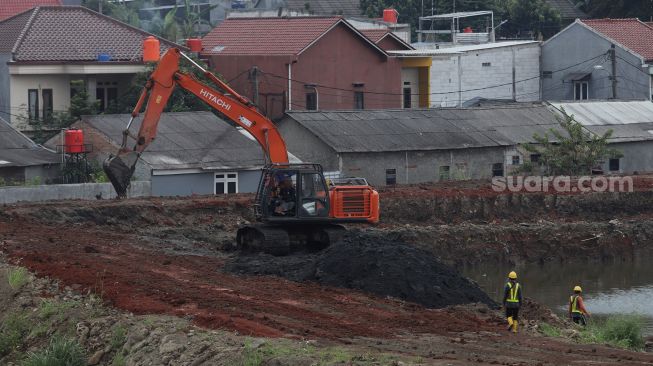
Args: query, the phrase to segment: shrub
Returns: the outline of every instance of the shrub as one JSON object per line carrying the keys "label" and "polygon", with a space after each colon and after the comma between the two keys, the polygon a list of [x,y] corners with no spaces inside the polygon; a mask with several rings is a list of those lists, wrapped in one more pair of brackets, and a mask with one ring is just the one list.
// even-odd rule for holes
{"label": "shrub", "polygon": [[9,314],[2,322],[0,329],[0,357],[10,353],[18,346],[20,345],[23,338],[27,335],[29,328],[29,323],[26,316],[22,314]]}
{"label": "shrub", "polygon": [[47,349],[34,353],[30,353],[23,366],[86,366],[86,359],[85,352],[75,339],[59,338],[58,337],[52,339]]}
{"label": "shrub", "polygon": [[541,323],[539,329],[542,334],[548,337],[561,337],[561,330],[547,323]]}
{"label": "shrub", "polygon": [[581,341],[588,343],[606,343],[617,347],[635,350],[641,350],[644,345],[644,340],[642,334],[642,317],[634,315],[618,315],[609,317],[604,320],[594,320],[586,327],[581,332]]}
{"label": "shrub", "polygon": [[8,271],[8,281],[10,286],[15,290],[19,289],[23,286],[28,282],[28,273],[25,267],[16,267]]}

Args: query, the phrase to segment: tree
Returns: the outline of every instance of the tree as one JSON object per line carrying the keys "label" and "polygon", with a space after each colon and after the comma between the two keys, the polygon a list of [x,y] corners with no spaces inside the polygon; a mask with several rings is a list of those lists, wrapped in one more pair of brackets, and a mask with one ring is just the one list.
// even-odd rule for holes
{"label": "tree", "polygon": [[[537,144],[523,144],[524,149],[534,154],[540,154],[540,162],[545,170],[543,173],[551,175],[578,175],[591,174],[593,168],[607,158],[617,158],[623,156],[621,152],[608,146],[608,141],[614,132],[610,129],[600,136],[587,131],[582,124],[576,121],[573,116],[568,115],[563,108],[561,117],[557,117],[562,130],[550,129],[552,140],[546,132],[543,137],[537,134],[532,135]],[[529,166],[522,170],[528,171]]]}
{"label": "tree", "polygon": [[83,6],[131,25],[136,27],[140,27],[140,21],[138,11],[143,5],[143,0],[136,0],[127,2],[123,1],[95,0],[83,0],[82,4]]}
{"label": "tree", "polygon": [[643,21],[650,21],[653,17],[653,0],[585,0],[584,10],[594,18],[629,18],[636,17]]}
{"label": "tree", "polygon": [[559,12],[553,9],[543,0],[512,0],[507,2],[508,22],[502,31],[513,37],[518,36],[524,36],[523,32],[529,32],[535,39],[548,38],[558,32],[560,28],[561,20]]}
{"label": "tree", "polygon": [[181,10],[176,4],[172,10],[167,12],[163,19],[159,17],[154,18],[149,31],[162,37],[176,42],[179,39],[185,39],[199,37],[202,35],[203,26],[210,29],[213,25],[203,17],[218,5],[210,5],[201,10],[199,8],[199,4],[195,3],[191,0],[185,0]]}

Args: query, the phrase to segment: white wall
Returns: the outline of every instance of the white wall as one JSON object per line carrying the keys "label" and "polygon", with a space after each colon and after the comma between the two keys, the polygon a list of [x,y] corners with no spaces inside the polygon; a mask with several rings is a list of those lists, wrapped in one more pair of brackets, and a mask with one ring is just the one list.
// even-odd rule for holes
{"label": "white wall", "polygon": [[[402,68],[401,72],[402,80],[402,108],[403,106],[403,89],[410,87],[411,89],[411,104],[410,108],[419,108],[419,77],[418,68],[414,68]],[[406,86],[406,82],[411,83]]]}
{"label": "white wall", "polygon": [[10,79],[11,101],[11,124],[19,130],[27,130],[31,129],[28,125],[26,120],[22,120],[16,116],[24,116],[26,119],[28,115],[27,109],[28,105],[28,89],[39,89],[39,116],[42,117],[43,113],[43,106],[42,89],[53,89],[53,107],[55,111],[60,111],[67,110],[70,104],[70,75],[11,75]]}
{"label": "white wall", "polygon": [[[518,81],[533,78],[532,80],[515,83],[516,100],[522,102],[539,100],[539,64],[540,48],[538,43],[511,47],[501,47],[433,57],[433,63],[431,69],[431,107],[449,107],[456,106],[476,97],[492,99],[513,99],[513,66],[515,70],[514,80]],[[472,89],[482,89],[464,92],[459,92]],[[489,66],[482,65],[490,62]]]}

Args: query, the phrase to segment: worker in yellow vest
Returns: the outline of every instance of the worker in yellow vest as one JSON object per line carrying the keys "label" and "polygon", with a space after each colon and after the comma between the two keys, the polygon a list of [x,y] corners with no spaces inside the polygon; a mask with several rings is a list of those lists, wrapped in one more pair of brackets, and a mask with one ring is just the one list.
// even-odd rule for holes
{"label": "worker in yellow vest", "polygon": [[505,287],[503,300],[503,304],[505,308],[508,325],[508,330],[512,330],[515,333],[517,333],[518,325],[518,315],[520,307],[522,303],[522,290],[520,285],[517,281],[517,275],[515,271],[511,271],[508,276],[508,281]]}
{"label": "worker in yellow vest", "polygon": [[570,319],[574,322],[583,326],[587,325],[586,324],[586,316],[591,316],[584,306],[583,300],[581,296],[582,290],[581,286],[576,285],[573,290],[574,294],[570,296],[569,309],[569,313]]}

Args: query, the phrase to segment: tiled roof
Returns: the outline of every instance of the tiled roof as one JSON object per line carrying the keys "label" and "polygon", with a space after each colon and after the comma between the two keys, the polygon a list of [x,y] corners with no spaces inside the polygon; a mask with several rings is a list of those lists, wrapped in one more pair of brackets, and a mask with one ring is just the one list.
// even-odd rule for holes
{"label": "tiled roof", "polygon": [[40,6],[62,6],[61,0],[0,0],[0,21],[35,7]]}
{"label": "tiled roof", "polygon": [[653,28],[646,25],[637,19],[633,18],[631,19],[605,19],[583,20],[583,23],[609,38],[617,42],[623,46],[642,56],[646,60],[653,60]]}
{"label": "tiled roof", "polygon": [[559,11],[562,19],[575,19],[579,18],[582,19],[587,18],[587,14],[581,10],[577,8],[571,0],[545,0],[550,7]]}
{"label": "tiled roof", "polygon": [[386,29],[363,29],[359,31],[362,33],[371,40],[375,43],[378,43],[385,35],[389,33]]}
{"label": "tiled roof", "polygon": [[297,55],[338,23],[347,23],[340,17],[277,17],[273,18],[233,18],[227,19],[205,36],[203,40],[205,52],[209,54],[232,55]]}
{"label": "tiled roof", "polygon": [[[142,58],[142,45],[143,39],[152,35],[139,29],[83,7],[73,6],[64,7],[37,7],[13,18],[0,22],[0,50],[14,50],[14,61],[66,62],[85,61],[96,61],[99,54],[104,53],[111,55],[111,61],[126,61],[139,62]],[[161,39],[161,52],[170,47],[176,46],[174,43]]]}
{"label": "tiled roof", "polygon": [[360,0],[286,0],[286,8],[293,10],[300,10],[309,12],[316,15],[332,15],[355,16],[361,16]]}

